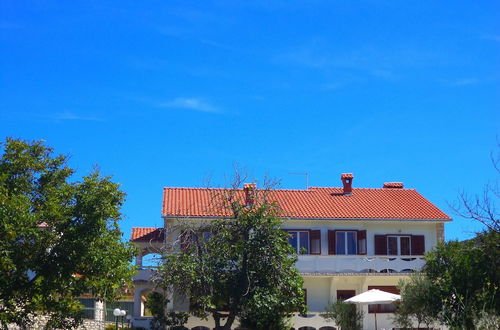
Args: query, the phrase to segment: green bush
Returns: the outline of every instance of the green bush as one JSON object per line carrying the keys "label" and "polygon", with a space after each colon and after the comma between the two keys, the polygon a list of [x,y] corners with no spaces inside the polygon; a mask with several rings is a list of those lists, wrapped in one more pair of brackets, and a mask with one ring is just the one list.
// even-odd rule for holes
{"label": "green bush", "polygon": [[158,292],[153,292],[148,295],[148,299],[146,303],[146,307],[150,310],[153,317],[150,324],[152,329],[157,330],[169,329],[170,330],[182,330],[187,329],[183,326],[188,320],[189,314],[182,312],[167,312],[166,308],[169,301],[164,295]]}
{"label": "green bush", "polygon": [[334,303],[329,305],[321,315],[324,318],[328,321],[332,320],[343,330],[362,330],[362,325],[363,313],[361,309],[356,308],[356,305],[348,303],[339,300]]}

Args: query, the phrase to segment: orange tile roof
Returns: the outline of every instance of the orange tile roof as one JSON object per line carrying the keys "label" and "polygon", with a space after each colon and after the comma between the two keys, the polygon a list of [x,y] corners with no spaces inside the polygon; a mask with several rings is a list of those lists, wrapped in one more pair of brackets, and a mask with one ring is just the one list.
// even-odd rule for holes
{"label": "orange tile roof", "polygon": [[133,227],[132,230],[132,235],[131,240],[133,241],[140,242],[163,241],[164,239],[164,232],[162,228],[148,227]]}
{"label": "orange tile roof", "polygon": [[[285,190],[279,189],[269,191],[268,199],[277,202],[282,209],[282,216],[287,218],[308,219],[373,219],[436,220],[449,221],[449,217],[421,195],[415,189],[373,188],[352,188],[352,195],[343,195],[343,188],[326,188],[312,187],[307,190]],[[219,207],[222,195],[228,189],[210,188],[164,188],[163,196],[162,215],[166,217],[223,217],[231,215],[223,208]],[[239,200],[244,200],[244,190],[237,190]]]}

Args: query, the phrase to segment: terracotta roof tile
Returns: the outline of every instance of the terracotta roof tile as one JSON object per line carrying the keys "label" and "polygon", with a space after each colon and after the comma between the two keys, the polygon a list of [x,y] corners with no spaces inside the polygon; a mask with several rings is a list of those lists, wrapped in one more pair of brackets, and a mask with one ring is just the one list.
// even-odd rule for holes
{"label": "terracotta roof tile", "polygon": [[[268,200],[279,202],[283,217],[310,219],[369,219],[444,220],[451,220],[448,216],[413,189],[361,188],[352,188],[352,195],[343,195],[343,188],[326,188],[312,187],[307,190],[283,190],[279,189],[269,191]],[[228,212],[220,207],[222,195],[229,190],[214,188],[164,188],[162,211],[163,217],[218,217],[231,216]],[[235,195],[243,201],[244,196],[243,190],[238,190]]]}
{"label": "terracotta roof tile", "polygon": [[133,227],[132,230],[132,235],[131,240],[134,241],[138,242],[163,241],[164,239],[164,232],[162,228],[148,227]]}

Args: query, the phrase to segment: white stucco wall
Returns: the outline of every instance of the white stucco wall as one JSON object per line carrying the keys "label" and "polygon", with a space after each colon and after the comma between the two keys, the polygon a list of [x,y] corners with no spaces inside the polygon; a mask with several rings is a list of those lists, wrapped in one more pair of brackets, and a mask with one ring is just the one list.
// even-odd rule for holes
{"label": "white stucco wall", "polygon": [[412,221],[391,221],[369,220],[363,221],[349,220],[345,221],[339,220],[286,220],[283,226],[284,229],[313,229],[321,231],[321,255],[328,255],[328,230],[367,230],[367,255],[374,255],[374,235],[393,234],[424,235],[425,239],[425,248],[427,252],[437,244],[436,233],[436,222]]}

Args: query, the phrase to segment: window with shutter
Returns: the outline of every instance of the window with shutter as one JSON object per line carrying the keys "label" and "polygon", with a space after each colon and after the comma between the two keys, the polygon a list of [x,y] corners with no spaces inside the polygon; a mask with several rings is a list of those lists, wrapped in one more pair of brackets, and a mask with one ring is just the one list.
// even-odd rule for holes
{"label": "window with shutter", "polygon": [[374,237],[374,241],[375,247],[374,245],[375,251],[375,255],[387,255],[387,236],[385,235],[375,235]]}
{"label": "window with shutter", "polygon": [[409,255],[411,254],[410,241],[411,236],[395,235],[387,235],[387,255]]}
{"label": "window with shutter", "polygon": [[357,254],[357,231],[343,231],[337,230],[335,236],[336,244],[335,249],[337,255],[353,255]]}
{"label": "window with shutter", "polygon": [[309,254],[310,252],[310,231],[306,230],[286,230],[289,234],[290,236],[288,240],[290,244],[293,247],[297,254]]}
{"label": "window with shutter", "polygon": [[366,255],[367,253],[366,231],[367,230],[359,230],[357,235],[358,245],[358,254],[361,255]]}
{"label": "window with shutter", "polygon": [[311,230],[310,233],[310,254],[320,255],[321,253],[321,231],[319,230]]}
{"label": "window with shutter", "polygon": [[337,290],[337,300],[341,300],[343,301],[352,297],[355,296],[355,290]]}
{"label": "window with shutter", "polygon": [[411,238],[411,254],[414,255],[423,255],[425,252],[425,239],[424,235],[412,235]]}
{"label": "window with shutter", "polygon": [[[396,309],[396,305],[394,304],[378,304],[376,305],[368,305],[368,312],[373,314],[376,310],[377,313],[394,313]],[[375,289],[395,294],[400,294],[400,293],[396,286],[368,286],[368,290]]]}
{"label": "window with shutter", "polygon": [[334,230],[328,230],[328,252],[331,256],[332,255],[336,254],[335,245],[336,247],[335,237],[336,231]]}

